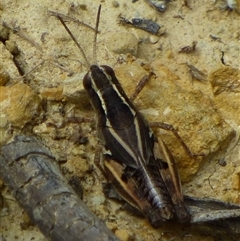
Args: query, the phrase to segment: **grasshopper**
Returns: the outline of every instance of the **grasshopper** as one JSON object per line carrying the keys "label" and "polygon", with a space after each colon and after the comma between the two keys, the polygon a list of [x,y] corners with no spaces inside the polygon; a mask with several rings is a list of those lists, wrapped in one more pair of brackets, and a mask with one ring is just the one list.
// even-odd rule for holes
{"label": "grasshopper", "polygon": [[[112,68],[106,65],[100,65],[95,64],[89,65],[89,69],[83,80],[83,84],[92,105],[96,113],[98,135],[106,150],[104,164],[108,178],[114,186],[116,190],[125,200],[143,213],[148,219],[153,227],[157,228],[165,221],[177,218],[181,222],[188,222],[191,217],[184,203],[181,188],[180,180],[173,157],[167,147],[162,140],[155,137],[148,123],[142,115],[134,106],[130,99],[127,97]],[[96,44],[101,6],[100,4],[98,11],[95,33],[94,47]],[[57,16],[63,25],[83,53],[81,47],[76,40],[60,16]],[[93,51],[96,52],[96,46]]]}

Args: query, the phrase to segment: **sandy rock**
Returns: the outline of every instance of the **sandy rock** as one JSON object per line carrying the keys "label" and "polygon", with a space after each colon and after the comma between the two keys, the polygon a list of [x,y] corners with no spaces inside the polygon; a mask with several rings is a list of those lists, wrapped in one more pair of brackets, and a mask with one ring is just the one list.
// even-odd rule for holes
{"label": "sandy rock", "polygon": [[119,229],[115,231],[115,235],[122,241],[128,241],[130,237],[129,232],[127,229]]}
{"label": "sandy rock", "polygon": [[72,157],[68,159],[67,163],[64,165],[68,170],[70,173],[77,173],[75,174],[79,177],[84,177],[85,174],[89,168],[89,164],[86,159],[81,158],[81,156],[79,155],[83,154],[79,151],[78,153],[74,153],[75,156],[72,156]]}
{"label": "sandy rock", "polygon": [[9,38],[9,30],[1,25],[0,28],[0,38],[5,41],[6,40]]}
{"label": "sandy rock", "polygon": [[159,41],[159,37],[154,35],[151,35],[149,38],[150,43],[155,44]]}
{"label": "sandy rock", "polygon": [[0,66],[0,86],[4,86],[9,80],[10,77],[8,73],[4,68],[3,70],[3,66]]}
{"label": "sandy rock", "polygon": [[11,137],[11,132],[9,131],[11,127],[10,126],[8,122],[8,120],[6,114],[2,113],[0,115],[0,144],[3,144],[7,142]]}
{"label": "sandy rock", "polygon": [[63,93],[63,87],[61,86],[57,86],[59,87],[48,88],[46,87],[41,90],[41,96],[46,99],[48,100],[57,101],[61,101],[63,98],[62,91]]}
{"label": "sandy rock", "polygon": [[19,51],[15,42],[10,40],[8,40],[5,42],[6,46],[7,49],[11,54],[16,55],[20,52]]}
{"label": "sandy rock", "polygon": [[40,111],[40,105],[41,101],[38,95],[35,94],[30,87],[24,84],[20,83],[17,84],[12,86],[5,87],[3,86],[0,87],[0,107],[3,114],[5,114],[7,119],[13,126],[22,127],[27,123],[33,119],[35,117],[39,115]]}
{"label": "sandy rock", "polygon": [[[178,165],[182,180],[187,181],[198,171],[202,163],[208,156],[222,148],[226,147],[233,136],[233,130],[222,118],[216,110],[213,103],[208,96],[199,91],[186,91],[177,85],[179,78],[175,75],[166,67],[160,64],[158,60],[151,65],[156,76],[149,81],[136,99],[136,104],[138,108],[144,115],[148,121],[164,122],[172,125],[177,129],[179,134],[186,144],[191,152],[195,154],[204,154],[205,158],[201,157],[191,158],[185,151],[178,140],[173,136],[171,132],[166,132],[159,129],[154,129],[156,135],[165,141],[175,157]],[[119,79],[128,94],[132,93],[137,82],[146,72],[142,67],[135,63],[131,63],[131,73],[138,73],[138,75],[130,74],[128,66],[121,66],[121,71],[116,70],[117,73],[121,72]],[[215,133],[219,133],[217,137]]]}
{"label": "sandy rock", "polygon": [[118,1],[112,1],[112,6],[116,8],[120,6],[119,5]]}
{"label": "sandy rock", "polygon": [[63,84],[63,96],[70,102],[80,107],[83,106],[89,105],[89,100],[86,91],[84,90],[83,83],[83,78],[85,74],[86,73],[80,73],[82,74],[77,74],[72,77],[66,79]]}
{"label": "sandy rock", "polygon": [[11,53],[7,50],[5,45],[1,42],[0,43],[0,63],[2,64],[4,71],[6,71],[12,78],[18,76],[19,76],[18,70],[17,69],[13,61],[13,57]]}
{"label": "sandy rock", "polygon": [[214,96],[213,100],[218,109],[221,113],[223,117],[231,123],[234,123],[234,125],[240,125],[240,117],[239,119],[240,113],[239,109],[240,103],[240,71],[237,69],[233,68],[229,66],[222,66],[222,67],[218,69],[211,72],[210,77],[209,79],[215,96]]}
{"label": "sandy rock", "polygon": [[148,76],[149,74],[145,69],[141,67],[139,63],[133,61],[126,64],[116,66],[114,70],[117,77],[122,85],[128,96],[131,96],[134,92],[136,87],[139,82],[144,76]]}
{"label": "sandy rock", "polygon": [[212,86],[213,91],[214,95],[218,95],[222,93],[223,92],[231,92],[240,93],[240,70],[229,66],[221,66],[220,68],[211,72],[209,76],[209,80]]}
{"label": "sandy rock", "polygon": [[135,55],[137,54],[138,46],[138,40],[135,36],[135,35],[129,32],[113,32],[109,34],[108,39],[110,40],[107,44],[108,49],[113,52],[117,54],[125,54],[129,53],[133,55]]}

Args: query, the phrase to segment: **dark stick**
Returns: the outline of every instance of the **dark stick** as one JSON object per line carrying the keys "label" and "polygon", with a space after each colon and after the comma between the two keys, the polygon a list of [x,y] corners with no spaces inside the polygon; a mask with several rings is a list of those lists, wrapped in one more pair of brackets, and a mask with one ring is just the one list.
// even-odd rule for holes
{"label": "dark stick", "polygon": [[110,241],[118,240],[108,228],[104,224],[101,220],[92,213],[74,191],[67,183],[67,181],[62,174],[54,158],[47,148],[33,137],[17,136],[14,141],[6,145],[2,146],[0,158],[0,177],[13,193],[16,199],[22,206],[33,222],[48,239],[52,241],[89,241],[93,240]]}

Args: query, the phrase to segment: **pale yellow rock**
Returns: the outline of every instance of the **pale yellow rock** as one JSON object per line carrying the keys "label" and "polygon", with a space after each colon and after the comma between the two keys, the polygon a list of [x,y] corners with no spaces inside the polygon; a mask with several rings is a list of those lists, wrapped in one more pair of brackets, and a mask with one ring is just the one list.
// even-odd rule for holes
{"label": "pale yellow rock", "polygon": [[236,190],[240,190],[239,182],[240,180],[239,179],[239,175],[236,174],[232,176],[232,188]]}
{"label": "pale yellow rock", "polygon": [[86,159],[84,159],[80,157],[81,153],[78,153],[78,156],[73,156],[70,160],[69,158],[67,162],[64,166],[68,169],[69,172],[74,172],[79,177],[84,177],[84,176],[88,169],[89,171],[89,164]]}
{"label": "pale yellow rock", "polygon": [[107,48],[111,51],[118,54],[125,54],[129,53],[133,55],[135,55],[137,54],[138,44],[138,40],[135,36],[135,35],[129,32],[113,32],[107,35],[109,35],[109,40],[107,43]]}
{"label": "pale yellow rock", "polygon": [[209,76],[209,80],[212,86],[213,91],[214,95],[218,95],[222,93],[223,92],[232,92],[239,93],[240,91],[240,70],[229,66],[221,66],[220,68],[212,71]]}
{"label": "pale yellow rock", "polygon": [[122,241],[128,241],[130,237],[129,232],[127,229],[119,229],[115,231],[115,235]]}
{"label": "pale yellow rock", "polygon": [[0,66],[0,86],[2,86],[6,84],[9,80],[10,77],[7,71],[3,69],[3,66]]}
{"label": "pale yellow rock", "polygon": [[[183,140],[186,144],[191,152],[195,154],[204,154],[205,157],[229,144],[229,140],[233,137],[233,130],[224,120],[214,108],[214,104],[208,96],[199,91],[188,91],[183,89],[177,85],[179,78],[165,66],[160,63],[162,62],[157,60],[150,65],[155,75],[147,83],[134,102],[136,106],[149,122],[164,122],[174,126]],[[198,170],[204,160],[201,156],[193,158],[187,154],[177,138],[169,131],[163,131],[158,128],[154,128],[155,135],[164,140],[176,159],[181,177],[183,181],[189,180]],[[133,62],[128,65],[123,65],[116,69],[116,73],[126,92],[130,97],[136,86],[139,81],[143,76],[149,73],[136,62]]]}
{"label": "pale yellow rock", "polygon": [[7,50],[5,45],[1,42],[0,43],[0,63],[4,71],[6,71],[11,78],[16,77],[20,76],[19,75],[18,69],[14,63],[12,54]]}
{"label": "pale yellow rock", "polygon": [[76,105],[80,108],[83,108],[87,106],[88,106],[89,109],[89,99],[85,90],[83,86],[83,79],[86,73],[82,72],[84,73],[77,74],[69,78],[65,79],[65,80],[63,83],[63,96],[70,102]]}
{"label": "pale yellow rock", "polygon": [[47,88],[43,88],[41,92],[41,96],[46,99],[49,100],[55,101],[59,101],[63,99],[63,94],[62,96],[63,88],[62,86],[57,86],[59,87]]}
{"label": "pale yellow rock", "polygon": [[116,67],[114,70],[117,77],[122,85],[124,89],[124,90],[129,97],[133,94],[137,85],[144,76],[148,76],[149,74],[147,71],[136,62],[132,62],[130,63],[117,66]]}
{"label": "pale yellow rock", "polygon": [[227,120],[229,120],[237,125],[240,125],[240,117],[239,119],[240,113],[239,109],[240,103],[240,70],[229,66],[221,66],[221,67],[211,72],[209,77],[209,81],[210,81],[215,95],[213,99],[214,102],[216,106],[221,113],[223,117]]}
{"label": "pale yellow rock", "polygon": [[154,35],[151,35],[149,38],[150,43],[155,44],[159,41],[159,37]]}
{"label": "pale yellow rock", "polygon": [[27,123],[40,114],[40,109],[41,111],[40,105],[41,101],[38,95],[35,94],[30,87],[22,83],[18,83],[18,84],[11,86],[6,87],[2,86],[0,86],[0,107],[1,111],[5,114],[7,119],[13,126],[22,127]]}

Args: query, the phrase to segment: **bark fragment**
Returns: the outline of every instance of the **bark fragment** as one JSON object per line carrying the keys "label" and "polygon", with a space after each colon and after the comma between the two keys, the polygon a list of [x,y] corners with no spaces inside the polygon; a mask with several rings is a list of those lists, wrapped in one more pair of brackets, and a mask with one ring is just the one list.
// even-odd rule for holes
{"label": "bark fragment", "polygon": [[0,177],[13,193],[16,198],[30,217],[34,223],[49,240],[56,241],[67,241],[72,240],[76,241],[91,240],[118,240],[104,224],[101,220],[96,217],[85,205],[76,194],[72,188],[67,183],[67,181],[62,174],[54,158],[46,147],[45,147],[33,137],[17,136],[14,141],[6,145],[2,146],[0,158]]}

